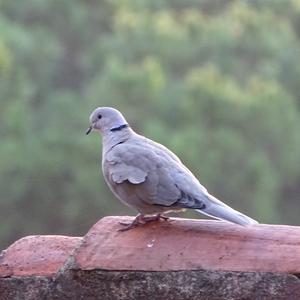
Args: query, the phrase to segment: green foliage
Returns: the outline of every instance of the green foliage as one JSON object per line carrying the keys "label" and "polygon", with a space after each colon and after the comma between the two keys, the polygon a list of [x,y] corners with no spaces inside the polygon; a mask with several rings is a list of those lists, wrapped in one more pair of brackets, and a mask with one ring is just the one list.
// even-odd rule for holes
{"label": "green foliage", "polygon": [[233,1],[107,0],[99,1],[59,0],[28,0],[24,2],[3,0],[0,4],[0,132],[1,136],[0,157],[0,212],[2,224],[0,231],[1,248],[22,235],[40,233],[81,234],[100,217],[109,214],[131,213],[114,198],[99,175],[100,140],[98,136],[85,137],[84,132],[88,124],[89,113],[97,106],[113,106],[121,110],[136,130],[166,145],[177,153],[212,193],[229,204],[263,222],[298,223],[300,166],[300,97],[299,86],[300,66],[298,62],[300,51],[300,1]]}

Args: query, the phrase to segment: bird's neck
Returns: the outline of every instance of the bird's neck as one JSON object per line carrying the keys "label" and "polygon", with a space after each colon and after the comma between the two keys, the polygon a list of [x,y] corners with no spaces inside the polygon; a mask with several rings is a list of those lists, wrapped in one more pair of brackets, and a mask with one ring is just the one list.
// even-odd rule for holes
{"label": "bird's neck", "polygon": [[121,125],[120,127],[116,127],[111,129],[104,133],[103,134],[102,140],[103,146],[103,152],[107,152],[108,151],[113,147],[127,140],[134,135],[134,132],[128,125],[126,126]]}

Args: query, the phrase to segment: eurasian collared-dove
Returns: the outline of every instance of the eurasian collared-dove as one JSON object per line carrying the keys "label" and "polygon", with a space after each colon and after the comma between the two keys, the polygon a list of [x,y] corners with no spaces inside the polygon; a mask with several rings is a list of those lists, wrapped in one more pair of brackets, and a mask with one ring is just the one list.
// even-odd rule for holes
{"label": "eurasian collared-dove", "polygon": [[118,110],[108,107],[99,107],[93,111],[90,117],[90,127],[85,134],[89,134],[93,129],[101,132],[103,145],[102,160],[102,169],[105,180],[112,191],[121,201],[139,212],[136,219],[121,230],[126,230],[153,220],[168,219],[162,213],[187,209],[194,209],[203,214],[219,219],[245,226],[258,223],[256,221],[233,209],[211,195],[199,182],[189,169],[182,163],[178,157],[164,146],[134,132],[130,127],[123,116]]}

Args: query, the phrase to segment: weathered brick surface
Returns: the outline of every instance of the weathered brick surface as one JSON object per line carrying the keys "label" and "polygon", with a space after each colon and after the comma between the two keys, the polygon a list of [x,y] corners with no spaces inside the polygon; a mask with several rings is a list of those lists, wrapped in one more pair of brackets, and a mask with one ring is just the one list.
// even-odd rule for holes
{"label": "weathered brick surface", "polygon": [[30,276],[34,275],[49,276],[56,274],[70,256],[76,247],[78,246],[82,239],[78,237],[54,236],[28,236],[17,241],[6,250],[1,253],[0,260],[0,277],[17,276]]}
{"label": "weathered brick surface", "polygon": [[35,300],[39,299],[125,299],[184,299],[207,299],[211,300],[224,299],[284,299],[293,300],[300,299],[300,280],[297,276],[300,272],[300,227],[262,225],[246,228],[216,221],[208,221],[176,219],[171,222],[157,222],[125,232],[118,232],[119,221],[124,221],[128,217],[106,217],[95,224],[84,238],[55,236],[32,236],[21,239],[2,252],[0,258],[0,300],[21,299]]}
{"label": "weathered brick surface", "polygon": [[85,237],[83,243],[76,253],[75,259],[80,269],[85,270],[95,269],[122,270],[166,271],[175,270],[196,270],[200,269],[211,270],[250,271],[300,273],[300,227],[284,226],[258,225],[250,227],[243,227],[218,221],[177,219],[152,223],[126,232],[118,232],[120,217],[109,217],[101,220],[91,228]]}

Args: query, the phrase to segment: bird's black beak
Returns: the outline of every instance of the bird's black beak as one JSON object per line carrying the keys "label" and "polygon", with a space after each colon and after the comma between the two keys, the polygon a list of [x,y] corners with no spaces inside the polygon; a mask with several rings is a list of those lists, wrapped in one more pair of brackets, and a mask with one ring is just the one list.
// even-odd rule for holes
{"label": "bird's black beak", "polygon": [[86,135],[87,135],[92,131],[93,127],[91,125],[86,131]]}

